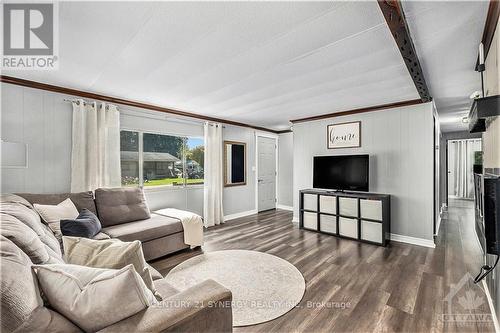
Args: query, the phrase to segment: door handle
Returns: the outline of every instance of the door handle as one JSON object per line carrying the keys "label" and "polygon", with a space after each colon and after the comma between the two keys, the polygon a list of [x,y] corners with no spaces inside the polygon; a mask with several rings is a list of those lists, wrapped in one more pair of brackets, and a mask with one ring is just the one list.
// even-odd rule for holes
{"label": "door handle", "polygon": [[265,181],[262,179],[258,179],[258,181],[259,183]]}

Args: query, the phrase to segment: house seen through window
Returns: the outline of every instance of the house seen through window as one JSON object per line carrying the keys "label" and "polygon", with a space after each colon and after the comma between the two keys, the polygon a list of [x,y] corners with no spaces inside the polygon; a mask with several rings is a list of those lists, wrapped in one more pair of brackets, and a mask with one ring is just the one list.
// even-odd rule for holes
{"label": "house seen through window", "polygon": [[122,186],[182,186],[196,184],[203,184],[204,172],[204,144],[203,139],[150,133],[143,133],[135,131],[127,131],[125,130],[121,132],[121,170]]}

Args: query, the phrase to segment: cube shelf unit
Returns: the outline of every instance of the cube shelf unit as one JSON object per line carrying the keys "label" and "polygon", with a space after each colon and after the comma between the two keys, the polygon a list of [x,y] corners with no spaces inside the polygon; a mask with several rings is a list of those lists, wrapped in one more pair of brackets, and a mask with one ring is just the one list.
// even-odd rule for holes
{"label": "cube shelf unit", "polygon": [[300,190],[300,218],[299,227],[303,229],[360,241],[378,245],[386,246],[390,238],[390,195],[360,192],[344,192],[317,190]]}

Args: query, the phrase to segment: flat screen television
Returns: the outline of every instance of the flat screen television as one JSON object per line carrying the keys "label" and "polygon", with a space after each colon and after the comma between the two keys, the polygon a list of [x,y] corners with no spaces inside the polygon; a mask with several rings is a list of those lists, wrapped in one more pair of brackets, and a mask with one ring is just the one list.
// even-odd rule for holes
{"label": "flat screen television", "polygon": [[369,155],[346,155],[342,156],[315,156],[313,163],[313,187],[323,189],[359,191],[369,191]]}

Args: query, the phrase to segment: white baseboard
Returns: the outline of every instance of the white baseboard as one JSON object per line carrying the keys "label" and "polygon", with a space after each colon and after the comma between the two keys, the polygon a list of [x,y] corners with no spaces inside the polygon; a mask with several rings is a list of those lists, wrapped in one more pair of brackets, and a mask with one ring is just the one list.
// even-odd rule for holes
{"label": "white baseboard", "polygon": [[251,210],[238,213],[228,215],[224,216],[224,220],[227,221],[251,215],[256,214],[258,213],[256,209],[252,210]]}
{"label": "white baseboard", "polygon": [[433,240],[429,240],[420,238],[413,237],[401,235],[391,233],[390,236],[391,241],[393,241],[405,243],[422,246],[431,248],[435,248],[435,245]]}
{"label": "white baseboard", "polygon": [[498,333],[500,332],[500,328],[493,303],[490,292],[485,279],[483,279],[482,282],[485,292],[489,306],[492,315],[493,323],[494,321],[495,332]]}
{"label": "white baseboard", "polygon": [[289,206],[283,205],[278,204],[276,208],[279,209],[290,211],[293,211],[293,206]]}
{"label": "white baseboard", "polygon": [[292,219],[292,222],[298,224],[299,222],[299,217],[294,216]]}

